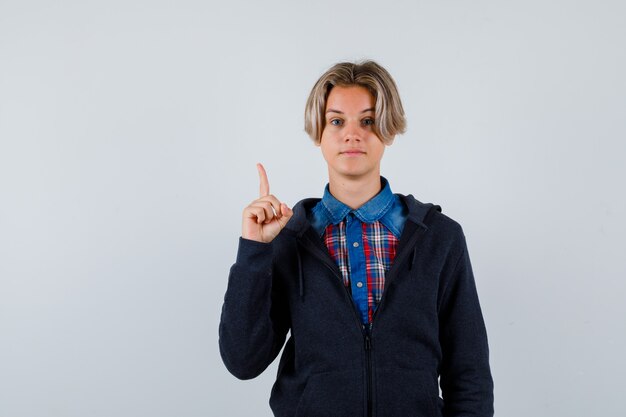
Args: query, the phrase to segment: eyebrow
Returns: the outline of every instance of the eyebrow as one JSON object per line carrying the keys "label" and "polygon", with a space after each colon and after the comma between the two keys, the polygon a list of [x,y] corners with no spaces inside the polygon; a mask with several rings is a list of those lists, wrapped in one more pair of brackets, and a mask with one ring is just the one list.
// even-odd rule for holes
{"label": "eyebrow", "polygon": [[[334,112],[332,113],[344,114],[342,111],[333,109],[329,109],[325,112],[327,113]],[[361,113],[364,113],[370,111],[375,111],[375,108],[371,107],[372,108],[368,108],[361,111]]]}

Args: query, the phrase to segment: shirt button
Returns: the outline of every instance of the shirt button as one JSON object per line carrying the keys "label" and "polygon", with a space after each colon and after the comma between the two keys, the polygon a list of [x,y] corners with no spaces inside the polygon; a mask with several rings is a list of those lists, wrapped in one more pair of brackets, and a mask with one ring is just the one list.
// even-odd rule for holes
{"label": "shirt button", "polygon": [[361,282],[357,282],[356,286],[359,288],[362,288],[363,287],[363,283]]}
{"label": "shirt button", "polygon": [[353,245],[353,247],[357,248],[358,246],[359,248],[359,243],[358,242],[354,242]]}

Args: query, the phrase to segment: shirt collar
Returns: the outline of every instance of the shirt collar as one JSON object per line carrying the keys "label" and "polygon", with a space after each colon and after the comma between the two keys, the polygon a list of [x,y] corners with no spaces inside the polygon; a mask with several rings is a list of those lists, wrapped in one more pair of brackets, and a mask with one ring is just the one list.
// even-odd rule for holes
{"label": "shirt collar", "polygon": [[354,210],[337,199],[330,193],[328,184],[326,185],[323,197],[321,201],[331,223],[336,225],[344,219],[348,213],[352,212],[359,220],[365,223],[371,223],[381,219],[393,205],[395,197],[391,190],[388,182],[385,178],[381,176],[381,191],[376,195],[361,206],[358,209]]}

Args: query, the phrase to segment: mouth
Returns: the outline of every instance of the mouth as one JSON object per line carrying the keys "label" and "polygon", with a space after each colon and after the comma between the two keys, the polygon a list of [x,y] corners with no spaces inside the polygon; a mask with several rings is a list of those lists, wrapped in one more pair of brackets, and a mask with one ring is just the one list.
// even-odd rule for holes
{"label": "mouth", "polygon": [[357,156],[364,155],[365,153],[364,151],[358,150],[348,150],[346,151],[340,152],[341,155],[350,156]]}

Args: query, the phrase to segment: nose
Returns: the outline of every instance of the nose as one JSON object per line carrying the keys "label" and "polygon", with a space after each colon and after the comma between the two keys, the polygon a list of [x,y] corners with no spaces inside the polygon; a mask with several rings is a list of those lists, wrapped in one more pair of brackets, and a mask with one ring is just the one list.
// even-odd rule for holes
{"label": "nose", "polygon": [[362,137],[362,134],[360,124],[357,120],[356,122],[348,122],[345,127],[344,134],[344,140],[347,142],[351,140],[360,141]]}

